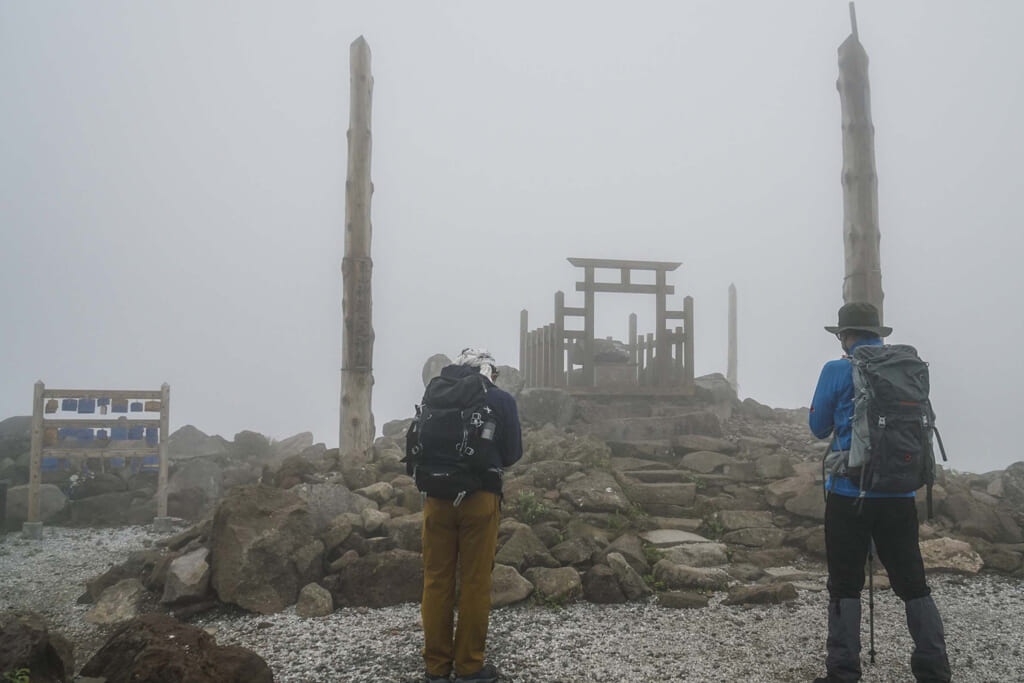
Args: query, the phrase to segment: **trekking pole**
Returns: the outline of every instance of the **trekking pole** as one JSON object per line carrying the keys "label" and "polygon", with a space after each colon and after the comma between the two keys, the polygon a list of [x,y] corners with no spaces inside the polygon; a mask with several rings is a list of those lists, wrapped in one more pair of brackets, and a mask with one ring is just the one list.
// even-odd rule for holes
{"label": "trekking pole", "polygon": [[875,657],[874,620],[873,580],[873,563],[875,551],[875,545],[872,538],[869,545],[868,557],[869,573],[869,628],[870,646],[869,653],[871,665],[875,663]]}

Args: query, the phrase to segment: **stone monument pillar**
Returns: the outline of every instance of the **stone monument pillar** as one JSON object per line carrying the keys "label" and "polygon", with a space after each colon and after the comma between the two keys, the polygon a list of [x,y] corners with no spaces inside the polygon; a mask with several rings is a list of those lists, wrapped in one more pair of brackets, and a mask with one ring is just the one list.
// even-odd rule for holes
{"label": "stone monument pillar", "polygon": [[372,320],[371,197],[373,189],[371,181],[371,106],[373,85],[370,48],[361,35],[350,47],[350,120],[348,134],[348,155],[345,221],[345,251],[342,263],[343,287],[343,324],[339,451],[342,463],[359,464],[367,461],[375,433],[375,427],[371,407],[373,379],[372,366],[374,335]]}
{"label": "stone monument pillar", "polygon": [[737,294],[735,284],[730,284],[729,289],[728,332],[728,350],[727,379],[731,387],[738,393],[737,364],[738,357],[737,332]]}

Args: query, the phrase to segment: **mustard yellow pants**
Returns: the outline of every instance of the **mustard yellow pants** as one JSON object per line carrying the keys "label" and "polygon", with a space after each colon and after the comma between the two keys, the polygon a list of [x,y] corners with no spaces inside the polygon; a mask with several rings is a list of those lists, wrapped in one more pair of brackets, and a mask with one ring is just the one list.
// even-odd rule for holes
{"label": "mustard yellow pants", "polygon": [[[489,492],[479,491],[464,499],[457,507],[451,501],[429,498],[425,500],[422,536],[423,546],[424,584],[421,611],[425,643],[423,653],[426,669],[431,675],[442,676],[450,674],[453,668],[458,676],[475,673],[483,667],[490,608],[491,578],[497,542],[500,496]],[[457,567],[459,572],[460,590],[458,609],[458,623],[453,635]]]}

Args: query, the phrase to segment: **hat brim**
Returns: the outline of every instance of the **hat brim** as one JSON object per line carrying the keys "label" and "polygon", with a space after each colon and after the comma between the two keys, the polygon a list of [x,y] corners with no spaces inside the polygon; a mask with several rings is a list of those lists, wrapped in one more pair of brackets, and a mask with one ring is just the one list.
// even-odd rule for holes
{"label": "hat brim", "polygon": [[875,327],[870,327],[848,326],[844,327],[832,326],[825,326],[824,329],[832,334],[837,334],[847,330],[853,330],[866,332],[877,335],[880,337],[887,337],[893,332],[892,328],[887,326]]}

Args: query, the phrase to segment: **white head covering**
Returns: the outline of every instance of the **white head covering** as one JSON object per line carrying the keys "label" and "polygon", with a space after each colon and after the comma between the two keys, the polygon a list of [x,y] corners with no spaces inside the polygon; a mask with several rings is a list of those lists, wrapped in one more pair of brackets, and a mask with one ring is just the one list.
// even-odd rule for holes
{"label": "white head covering", "polygon": [[479,368],[481,373],[490,379],[493,377],[496,364],[495,360],[488,350],[481,348],[468,347],[463,349],[454,362],[457,365],[474,367]]}

